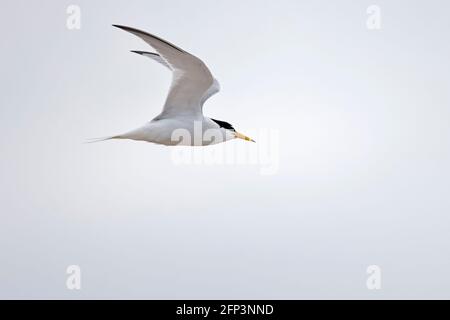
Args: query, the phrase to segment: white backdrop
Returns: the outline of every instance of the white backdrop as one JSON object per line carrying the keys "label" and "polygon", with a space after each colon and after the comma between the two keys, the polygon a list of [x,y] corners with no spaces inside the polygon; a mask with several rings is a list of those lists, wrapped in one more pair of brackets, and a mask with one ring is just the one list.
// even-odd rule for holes
{"label": "white backdrop", "polygon": [[[0,298],[256,298],[375,298],[450,298],[449,255],[449,139],[450,22],[448,1],[137,1],[2,1],[0,15],[1,50],[0,71],[0,177]],[[276,170],[270,175],[262,174],[258,164],[198,165],[175,165],[171,148],[127,140],[83,145],[84,139],[120,133],[148,121],[159,113],[170,83],[170,74],[162,67],[128,51],[151,48],[138,39],[110,26],[114,23],[141,28],[166,39],[202,58],[222,85],[222,91],[207,102],[204,114],[230,123],[258,141],[256,145],[237,140],[226,143],[250,153],[267,144],[267,139],[257,135],[264,129],[279,134],[272,147]],[[70,264],[81,267],[81,290],[68,290],[66,269]],[[381,269],[381,290],[368,290],[366,268],[376,264]],[[77,5],[81,11],[81,29],[69,30],[66,25],[68,5]],[[369,29],[367,7],[375,4],[380,11],[380,29]]]}

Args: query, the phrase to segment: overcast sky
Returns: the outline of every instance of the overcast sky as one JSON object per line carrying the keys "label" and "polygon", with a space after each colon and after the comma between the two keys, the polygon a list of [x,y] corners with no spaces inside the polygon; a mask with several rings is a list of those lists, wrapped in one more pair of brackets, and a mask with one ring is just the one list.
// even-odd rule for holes
{"label": "overcast sky", "polygon": [[[55,1],[2,0],[0,15],[1,50],[0,71],[0,195],[0,298],[179,298],[292,299],[315,298],[450,298],[450,199],[449,194],[450,128],[450,41],[449,1],[293,1]],[[240,140],[225,143],[239,155],[256,154],[256,160],[232,161],[228,164],[176,163],[172,148],[127,140],[84,145],[84,139],[120,133],[141,125],[160,113],[172,76],[162,66],[128,51],[152,49],[133,36],[110,26],[115,23],[147,30],[202,58],[222,86],[221,92],[205,103],[205,115],[232,123],[235,128],[257,140],[256,145]],[[66,289],[66,269],[70,264],[81,267],[82,290]],[[381,270],[381,290],[368,290],[366,268],[376,264]],[[81,29],[67,29],[67,7],[73,3],[81,8]],[[376,4],[380,10],[380,29],[367,28],[367,7]],[[206,150],[222,150],[220,144]],[[270,153],[263,160],[262,149]]]}

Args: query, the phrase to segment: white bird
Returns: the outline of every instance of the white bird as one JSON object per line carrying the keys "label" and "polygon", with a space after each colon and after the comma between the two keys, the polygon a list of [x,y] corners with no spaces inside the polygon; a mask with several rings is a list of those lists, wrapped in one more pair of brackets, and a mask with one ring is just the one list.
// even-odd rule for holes
{"label": "white bird", "polygon": [[173,76],[171,86],[162,111],[157,117],[138,128],[126,133],[96,140],[101,141],[113,139],[127,139],[143,141],[172,146],[179,145],[201,146],[214,144],[237,138],[249,141],[255,141],[238,132],[227,122],[205,117],[202,112],[202,107],[206,100],[220,90],[219,84],[202,60],[180,48],[156,36],[134,28],[118,25],[113,26],[129,32],[142,39],[154,49],[157,53],[141,51],[131,51],[152,59],[163,65],[172,71]]}

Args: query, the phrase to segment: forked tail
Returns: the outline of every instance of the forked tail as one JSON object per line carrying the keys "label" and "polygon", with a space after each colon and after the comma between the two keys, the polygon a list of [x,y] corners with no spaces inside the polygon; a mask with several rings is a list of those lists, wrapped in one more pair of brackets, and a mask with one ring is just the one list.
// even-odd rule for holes
{"label": "forked tail", "polygon": [[122,137],[118,135],[117,136],[113,136],[97,138],[93,138],[87,139],[88,140],[84,142],[86,143],[93,143],[105,141],[115,139],[122,139]]}

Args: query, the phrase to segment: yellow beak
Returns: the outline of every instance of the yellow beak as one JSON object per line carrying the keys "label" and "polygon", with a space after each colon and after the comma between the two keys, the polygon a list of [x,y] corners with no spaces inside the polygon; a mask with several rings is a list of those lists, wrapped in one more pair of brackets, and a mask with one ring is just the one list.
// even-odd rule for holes
{"label": "yellow beak", "polygon": [[248,137],[241,133],[237,132],[235,132],[235,137],[247,141],[255,142],[254,140]]}

